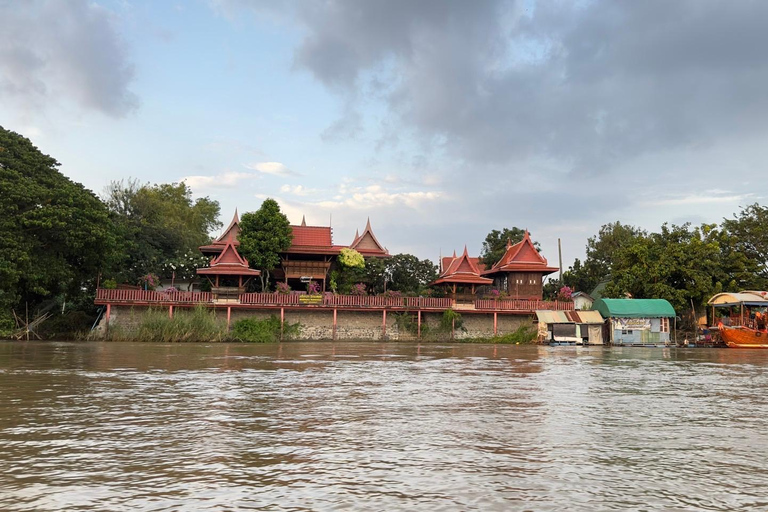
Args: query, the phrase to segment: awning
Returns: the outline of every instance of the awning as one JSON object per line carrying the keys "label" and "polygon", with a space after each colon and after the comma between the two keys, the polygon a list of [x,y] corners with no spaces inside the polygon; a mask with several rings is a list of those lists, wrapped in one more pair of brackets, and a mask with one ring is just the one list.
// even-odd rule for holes
{"label": "awning", "polygon": [[715,295],[708,301],[708,305],[721,307],[742,305],[755,306],[768,306],[768,301],[766,298],[767,292],[753,291],[740,291],[742,292],[720,293]]}

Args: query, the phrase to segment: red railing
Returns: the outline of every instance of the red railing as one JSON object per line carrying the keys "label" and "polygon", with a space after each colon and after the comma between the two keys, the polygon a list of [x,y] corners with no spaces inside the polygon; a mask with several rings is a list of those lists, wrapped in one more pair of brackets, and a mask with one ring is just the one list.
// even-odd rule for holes
{"label": "red railing", "polygon": [[400,297],[372,296],[362,295],[332,295],[328,294],[323,296],[323,305],[332,306],[374,307],[404,307],[404,299]]}
{"label": "red railing", "polygon": [[277,305],[292,305],[299,304],[299,295],[295,294],[265,293],[245,293],[240,295],[240,302],[244,304],[254,304]]}
{"label": "red railing", "polygon": [[214,296],[209,292],[199,292],[183,291],[169,292],[145,290],[98,289],[96,295],[96,301],[115,302],[162,303],[205,303],[212,302]]}
{"label": "red railing", "polygon": [[475,300],[475,309],[483,309],[509,311],[522,311],[551,310],[566,311],[574,309],[574,302],[549,301],[527,300]]}
{"label": "red railing", "polygon": [[447,309],[451,308],[453,306],[453,302],[451,298],[442,298],[420,297],[405,297],[405,304],[407,308],[424,308]]}
{"label": "red railing", "polygon": [[[325,294],[321,296],[314,296],[294,294],[264,293],[245,293],[239,295],[239,303],[250,305],[307,305],[341,307],[403,308],[410,309],[435,309],[444,310],[454,307],[452,298],[402,297],[339,295]],[[209,292],[189,292],[185,291],[165,292],[141,290],[97,289],[96,302],[124,303],[213,303],[215,294]],[[523,300],[482,300],[474,300],[474,309],[479,310],[516,311],[555,310],[565,311],[574,309],[573,302]]]}

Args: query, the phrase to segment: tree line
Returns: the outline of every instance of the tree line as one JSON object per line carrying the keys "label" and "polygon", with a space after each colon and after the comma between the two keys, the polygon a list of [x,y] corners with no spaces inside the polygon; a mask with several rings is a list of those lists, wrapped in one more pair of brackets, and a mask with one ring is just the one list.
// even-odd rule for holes
{"label": "tree line", "polygon": [[[172,275],[182,282],[194,278],[197,269],[208,264],[197,248],[210,242],[212,232],[222,227],[219,203],[207,197],[194,199],[186,184],[142,184],[133,180],[112,182],[100,197],[60,173],[57,160],[40,152],[27,138],[0,126],[0,332],[13,326],[11,311],[73,309],[92,315],[95,286],[113,286],[119,283],[136,284]],[[701,305],[717,292],[768,288],[768,208],[754,203],[719,224],[662,225],[657,233],[616,222],[604,225],[595,236],[588,238],[584,262],[577,259],[563,275],[563,282],[550,278],[544,291],[554,296],[563,285],[589,293],[599,287],[605,297],[665,298],[679,311]],[[360,292],[360,284],[366,293],[425,293],[428,283],[437,278],[438,268],[433,262],[406,253],[389,258],[360,260],[353,255],[339,257],[340,264],[329,276],[330,288],[339,293]],[[267,199],[257,211],[244,213],[241,219],[241,252],[254,268],[262,270],[261,290],[276,289],[269,272],[280,265],[278,253],[290,245],[290,225],[275,200]],[[488,268],[501,258],[508,242],[518,243],[526,231],[514,227],[491,231],[482,243],[481,260]]]}

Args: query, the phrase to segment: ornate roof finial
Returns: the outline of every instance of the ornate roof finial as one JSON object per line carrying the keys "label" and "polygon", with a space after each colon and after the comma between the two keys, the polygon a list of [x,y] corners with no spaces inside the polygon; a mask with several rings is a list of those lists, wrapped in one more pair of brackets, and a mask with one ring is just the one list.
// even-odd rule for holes
{"label": "ornate roof finial", "polygon": [[305,217],[303,214],[302,219],[301,226],[304,227],[306,227],[306,222]]}

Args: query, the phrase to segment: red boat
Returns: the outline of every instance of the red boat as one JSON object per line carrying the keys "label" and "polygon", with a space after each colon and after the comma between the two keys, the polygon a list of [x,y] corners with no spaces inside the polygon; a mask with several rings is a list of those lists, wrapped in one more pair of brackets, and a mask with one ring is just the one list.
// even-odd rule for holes
{"label": "red boat", "polygon": [[768,348],[768,332],[744,327],[733,327],[719,326],[720,336],[729,348]]}

